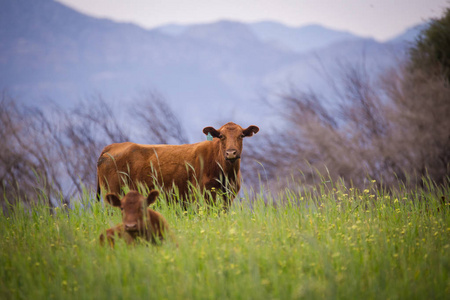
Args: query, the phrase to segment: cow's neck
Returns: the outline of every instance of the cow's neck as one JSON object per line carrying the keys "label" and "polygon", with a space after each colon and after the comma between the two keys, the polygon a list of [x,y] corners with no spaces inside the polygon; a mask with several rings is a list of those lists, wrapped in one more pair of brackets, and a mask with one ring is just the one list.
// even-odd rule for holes
{"label": "cow's neck", "polygon": [[215,160],[218,164],[215,172],[217,177],[221,175],[226,176],[230,182],[236,182],[238,175],[239,177],[240,163],[240,159],[233,162],[226,160],[220,146],[220,140],[216,139],[213,142],[213,149],[212,153]]}

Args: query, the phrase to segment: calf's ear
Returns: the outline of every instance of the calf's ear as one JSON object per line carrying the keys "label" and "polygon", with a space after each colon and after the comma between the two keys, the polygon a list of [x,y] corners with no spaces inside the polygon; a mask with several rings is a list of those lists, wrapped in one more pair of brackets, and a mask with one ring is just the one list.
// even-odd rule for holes
{"label": "calf's ear", "polygon": [[106,195],[106,201],[111,205],[116,207],[120,207],[121,205],[121,201],[116,194],[113,194],[111,193]]}
{"label": "calf's ear", "polygon": [[159,195],[159,191],[155,190],[153,190],[148,194],[147,199],[147,205],[149,205],[153,204],[156,200],[156,199]]}
{"label": "calf's ear", "polygon": [[221,133],[214,128],[212,127],[205,127],[203,130],[203,132],[206,136],[209,132],[213,137],[219,138],[220,134]]}
{"label": "calf's ear", "polygon": [[251,137],[252,135],[257,133],[259,130],[258,126],[252,125],[250,126],[244,130],[243,131],[243,135],[247,137]]}

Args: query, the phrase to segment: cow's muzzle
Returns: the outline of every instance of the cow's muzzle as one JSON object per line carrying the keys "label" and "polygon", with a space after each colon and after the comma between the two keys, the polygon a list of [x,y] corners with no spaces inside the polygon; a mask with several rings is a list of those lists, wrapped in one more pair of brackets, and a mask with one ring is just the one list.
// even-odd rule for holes
{"label": "cow's muzzle", "polygon": [[232,162],[233,162],[240,158],[240,157],[237,150],[233,149],[229,149],[231,150],[226,150],[225,155],[226,160],[228,160]]}
{"label": "cow's muzzle", "polygon": [[138,229],[137,223],[132,223],[130,224],[125,224],[125,230],[128,231],[137,231]]}

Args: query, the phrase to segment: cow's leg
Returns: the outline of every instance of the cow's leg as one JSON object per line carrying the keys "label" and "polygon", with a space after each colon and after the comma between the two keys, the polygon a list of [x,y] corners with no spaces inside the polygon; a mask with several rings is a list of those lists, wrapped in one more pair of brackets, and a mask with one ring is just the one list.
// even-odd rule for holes
{"label": "cow's leg", "polygon": [[121,236],[125,241],[128,245],[134,244],[135,240],[129,233],[125,232],[123,232]]}
{"label": "cow's leg", "polygon": [[114,248],[115,241],[114,240],[115,230],[112,228],[111,228],[106,231],[106,239],[105,236],[103,233],[102,233],[99,238],[101,247],[102,246],[104,246],[105,242],[105,240],[107,241],[111,248]]}

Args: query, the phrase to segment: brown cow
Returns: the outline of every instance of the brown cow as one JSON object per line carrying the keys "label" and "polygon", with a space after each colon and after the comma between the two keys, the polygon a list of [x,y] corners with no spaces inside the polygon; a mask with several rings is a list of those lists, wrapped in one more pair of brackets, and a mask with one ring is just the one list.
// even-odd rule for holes
{"label": "brown cow", "polygon": [[224,198],[226,207],[231,203],[240,188],[240,159],[243,147],[243,137],[250,137],[259,131],[259,127],[252,125],[245,129],[235,123],[229,122],[217,130],[212,127],[203,128],[203,134],[212,134],[213,140],[193,144],[175,145],[142,145],[129,142],[112,144],[104,148],[98,160],[98,200],[100,196],[100,187],[103,191],[106,189],[113,193],[119,194],[123,185],[128,184],[132,189],[136,189],[139,184],[143,184],[152,190],[157,185],[168,192],[175,187],[184,201],[187,201],[189,192],[191,186],[199,187],[201,192],[208,191],[214,200],[219,192]]}
{"label": "brown cow", "polygon": [[[163,216],[159,213],[145,206],[154,203],[159,194],[158,190],[154,190],[149,193],[147,199],[136,191],[131,191],[126,194],[121,201],[115,194],[110,194],[106,195],[107,202],[113,206],[121,208],[122,214],[122,223],[106,230],[106,238],[111,246],[114,247],[114,237],[116,234],[119,238],[123,238],[127,244],[132,244],[138,236],[155,244],[162,241],[169,233],[169,227]],[[103,245],[105,241],[105,237],[102,233],[100,236],[100,243]]]}

